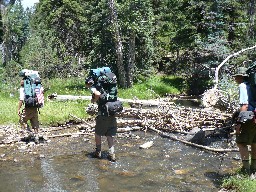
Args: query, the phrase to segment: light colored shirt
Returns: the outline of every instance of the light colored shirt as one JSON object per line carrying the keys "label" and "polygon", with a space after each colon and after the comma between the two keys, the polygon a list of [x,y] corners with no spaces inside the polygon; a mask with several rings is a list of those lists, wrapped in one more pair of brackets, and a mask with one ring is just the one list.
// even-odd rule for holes
{"label": "light colored shirt", "polygon": [[250,104],[253,103],[253,99],[251,93],[249,84],[246,82],[242,82],[244,83],[239,84],[239,104],[241,105],[246,104],[250,105],[248,107],[248,111],[253,111],[254,109],[254,107]]}
{"label": "light colored shirt", "polygon": [[20,100],[24,101],[25,97],[24,87],[22,87],[19,89],[19,93],[20,97],[19,95],[19,100]]}

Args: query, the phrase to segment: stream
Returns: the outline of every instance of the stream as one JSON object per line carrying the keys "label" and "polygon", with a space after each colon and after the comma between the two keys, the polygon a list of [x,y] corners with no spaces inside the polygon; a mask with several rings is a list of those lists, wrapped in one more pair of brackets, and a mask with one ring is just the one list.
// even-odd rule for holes
{"label": "stream", "polygon": [[[92,136],[71,138],[69,137],[53,140],[49,142],[36,145],[32,144],[25,149],[22,148],[18,149],[14,146],[0,147],[0,155],[5,153],[5,156],[0,158],[0,192],[32,192],[36,191],[47,192],[52,192],[61,191],[65,192],[100,191],[118,191],[122,192],[131,191],[145,192],[152,191],[167,192],[171,191],[194,192],[199,192],[219,191],[221,179],[239,167],[238,162],[232,158],[236,153],[219,154],[205,151],[182,144],[182,143],[158,136],[156,133],[146,132],[133,132],[138,137],[124,138],[116,138],[116,143],[115,147],[117,158],[117,162],[112,163],[107,160],[107,146],[107,142],[103,138],[103,159],[95,159],[91,157],[91,153],[94,147],[94,141]],[[140,149],[139,146],[148,141],[153,141],[154,143],[152,147],[148,149]],[[12,152],[7,153],[7,148],[12,148]]]}
{"label": "stream", "polygon": [[[168,138],[164,138],[153,132],[135,131],[137,132],[131,132],[129,137],[124,136],[119,132],[116,138],[115,149],[117,158],[117,162],[109,162],[107,159],[107,142],[104,136],[102,140],[103,159],[97,159],[91,157],[95,147],[93,135],[86,135],[74,137],[62,137],[52,138],[46,141],[42,141],[37,145],[33,142],[29,142],[28,144],[20,143],[5,145],[0,145],[0,192],[110,192],[177,192],[218,192],[221,187],[221,181],[240,167],[239,156],[238,152],[220,153],[211,152],[196,148]],[[212,147],[227,147],[232,141],[227,141],[227,139],[215,138],[208,144]],[[140,149],[139,146],[149,141],[153,141],[153,146],[147,149]]]}

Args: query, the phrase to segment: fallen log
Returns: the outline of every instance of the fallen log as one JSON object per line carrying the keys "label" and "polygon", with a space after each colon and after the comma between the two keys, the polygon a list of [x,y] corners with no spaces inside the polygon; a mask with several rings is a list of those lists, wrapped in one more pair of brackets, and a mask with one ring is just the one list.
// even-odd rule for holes
{"label": "fallen log", "polygon": [[193,143],[190,142],[182,139],[180,139],[174,136],[169,135],[163,132],[151,127],[149,127],[147,128],[155,132],[156,132],[161,136],[167,138],[169,138],[176,141],[179,141],[185,144],[199,148],[214,152],[237,152],[240,151],[236,148],[237,149],[229,149],[217,148],[213,148],[197,144]]}
{"label": "fallen log", "polygon": [[60,101],[75,100],[91,100],[91,96],[82,96],[66,95],[57,95],[56,93],[52,93],[54,94],[48,95],[47,99],[48,97],[48,100],[55,100]]}
{"label": "fallen log", "polygon": [[87,135],[91,136],[95,134],[92,133],[78,132],[74,133],[67,133],[55,135],[50,135],[45,137],[49,138],[64,137],[65,137],[75,136],[73,137],[83,135]]}
{"label": "fallen log", "polygon": [[135,127],[131,127],[121,128],[117,128],[117,132],[120,133],[132,131],[137,131],[142,129],[142,127],[137,126]]}

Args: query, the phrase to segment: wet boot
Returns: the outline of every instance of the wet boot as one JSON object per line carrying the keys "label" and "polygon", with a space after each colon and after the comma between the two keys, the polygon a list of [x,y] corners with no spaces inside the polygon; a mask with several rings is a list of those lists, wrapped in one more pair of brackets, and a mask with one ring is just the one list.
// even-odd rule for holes
{"label": "wet boot", "polygon": [[101,159],[101,151],[96,148],[96,150],[93,154],[93,158],[96,158]]}
{"label": "wet boot", "polygon": [[250,169],[252,174],[255,174],[256,172],[256,159],[251,159],[251,165]]}
{"label": "wet boot", "polygon": [[111,154],[111,152],[108,157],[109,161],[114,162],[116,162],[116,157],[114,153]]}
{"label": "wet boot", "polygon": [[114,151],[114,146],[111,146],[109,149],[109,153],[108,158],[111,162],[115,162],[116,161],[116,157],[114,152],[115,150]]}
{"label": "wet boot", "polygon": [[250,174],[250,167],[249,160],[242,160],[242,163],[243,165],[241,169],[241,172],[245,174]]}

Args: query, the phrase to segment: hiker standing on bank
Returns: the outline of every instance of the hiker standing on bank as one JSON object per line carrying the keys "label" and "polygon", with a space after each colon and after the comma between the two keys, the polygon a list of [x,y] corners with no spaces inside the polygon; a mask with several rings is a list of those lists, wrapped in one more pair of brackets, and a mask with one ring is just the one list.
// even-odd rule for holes
{"label": "hiker standing on bank", "polygon": [[[247,173],[255,173],[256,171],[256,126],[254,114],[255,107],[253,107],[254,103],[251,93],[250,88],[251,88],[248,82],[248,75],[246,72],[246,68],[242,67],[238,67],[237,74],[233,75],[237,84],[239,84],[239,106],[240,104],[238,121],[235,125],[236,137],[236,142],[239,149],[240,154],[242,161],[243,166],[242,167],[242,171],[246,172]],[[250,154],[248,148],[248,145],[252,146],[251,147],[251,165],[249,160]],[[246,120],[240,120],[242,119],[248,119]]]}
{"label": "hiker standing on bank", "polygon": [[106,135],[108,144],[109,149],[109,153],[108,158],[110,161],[115,162],[116,158],[114,148],[114,136],[116,135],[117,131],[117,124],[116,117],[113,115],[107,115],[102,107],[101,102],[102,98],[101,95],[102,93],[93,86],[94,82],[91,78],[87,78],[85,82],[87,88],[89,88],[92,94],[92,97],[91,102],[93,103],[97,103],[98,105],[98,114],[96,118],[95,135],[96,150],[95,151],[93,156],[96,158],[100,158],[102,157],[101,150],[101,137]]}
{"label": "hiker standing on bank", "polygon": [[[28,124],[29,119],[30,121],[32,130],[35,138],[35,142],[38,143],[39,141],[38,134],[39,124],[38,115],[38,111],[37,107],[26,107],[24,102],[25,98],[24,81],[25,80],[21,80],[20,84],[21,86],[19,90],[19,95],[18,110],[18,114],[20,118],[20,123],[23,129],[27,129],[30,131]],[[22,110],[22,106],[24,106],[24,107]]]}

